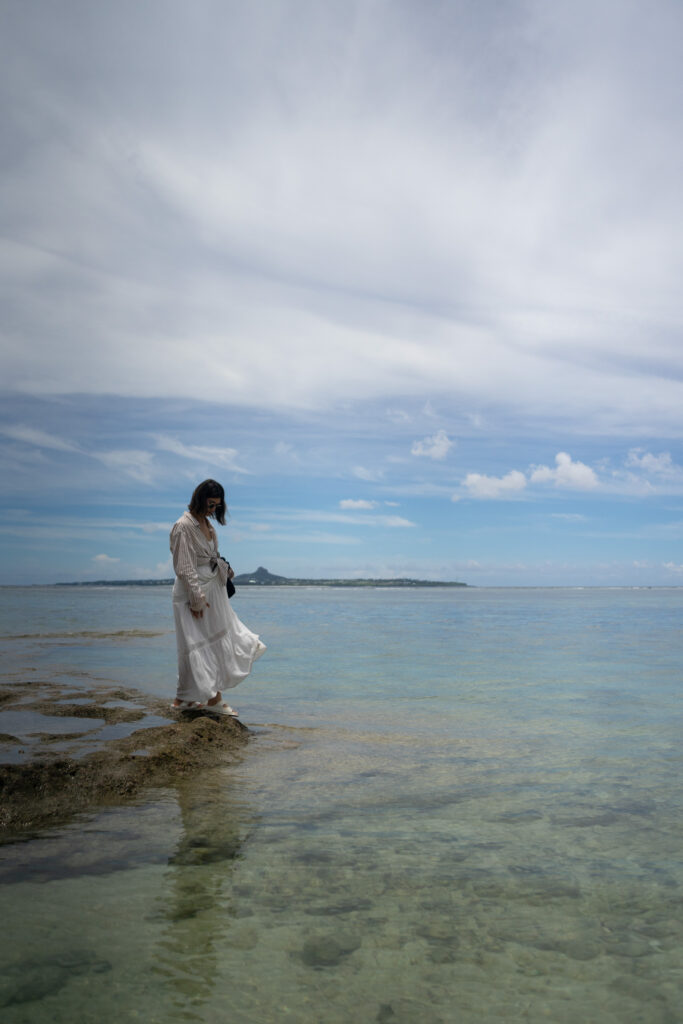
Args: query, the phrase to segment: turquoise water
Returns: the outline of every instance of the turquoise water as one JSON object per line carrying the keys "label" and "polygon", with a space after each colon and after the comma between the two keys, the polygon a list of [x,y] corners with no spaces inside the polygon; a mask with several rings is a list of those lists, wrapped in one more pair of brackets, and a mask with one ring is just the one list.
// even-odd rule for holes
{"label": "turquoise water", "polygon": [[[229,697],[255,735],[240,763],[147,795],[132,806],[113,808],[0,850],[2,913],[0,1004],[6,1024],[106,1021],[193,1022],[504,1022],[529,1021],[669,1024],[683,1020],[683,817],[681,813],[683,590],[310,590],[239,591],[237,612],[270,646],[249,680]],[[0,591],[3,608],[0,648],[5,679],[54,679],[77,688],[96,680],[172,696],[175,667],[169,588],[10,588]]]}

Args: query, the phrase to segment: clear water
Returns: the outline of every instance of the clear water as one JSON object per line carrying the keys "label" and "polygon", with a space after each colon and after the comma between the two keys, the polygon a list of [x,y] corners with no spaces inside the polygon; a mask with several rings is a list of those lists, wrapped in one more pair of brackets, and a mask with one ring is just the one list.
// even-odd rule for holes
{"label": "clear water", "polygon": [[[239,592],[238,613],[270,646],[249,680],[229,697],[256,735],[238,766],[220,769],[32,839],[0,849],[2,905],[0,1018],[8,1024],[105,1021],[186,1022],[449,1022],[528,1021],[668,1024],[683,1021],[683,868],[681,665],[683,661],[683,590],[269,590]],[[5,678],[54,678],[77,688],[98,679],[172,696],[175,665],[168,589],[4,589],[0,649]]]}

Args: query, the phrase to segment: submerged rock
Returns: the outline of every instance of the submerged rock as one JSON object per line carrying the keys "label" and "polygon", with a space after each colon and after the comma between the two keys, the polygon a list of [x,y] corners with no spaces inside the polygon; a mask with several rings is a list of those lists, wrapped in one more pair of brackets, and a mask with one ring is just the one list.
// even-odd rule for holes
{"label": "submerged rock", "polygon": [[336,936],[326,935],[324,936],[311,936],[305,941],[300,953],[301,960],[308,966],[315,967],[328,967],[335,966],[342,960],[360,946],[360,941],[353,936],[343,935]]}
{"label": "submerged rock", "polygon": [[641,936],[630,934],[621,934],[606,939],[606,950],[610,955],[631,958],[639,958],[651,955],[655,952],[655,949],[649,941]]}
{"label": "submerged rock", "polygon": [[38,1001],[57,992],[67,984],[71,977],[91,972],[102,973],[111,969],[111,964],[91,953],[79,951],[70,952],[66,951],[50,957],[26,959],[7,965],[0,975],[0,1009]]}
{"label": "submerged rock", "polygon": [[519,811],[507,811],[495,816],[491,820],[502,823],[522,825],[535,822],[543,819],[543,815],[540,811],[533,809],[527,809]]}

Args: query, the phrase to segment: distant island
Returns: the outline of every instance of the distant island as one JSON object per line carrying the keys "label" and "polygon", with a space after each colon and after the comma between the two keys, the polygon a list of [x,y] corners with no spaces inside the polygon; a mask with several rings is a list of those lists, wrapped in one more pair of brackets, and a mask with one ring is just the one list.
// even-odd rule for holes
{"label": "distant island", "polygon": [[273,574],[263,567],[259,567],[254,573],[248,573],[235,576],[234,581],[235,585],[278,586],[317,586],[342,587],[467,587],[465,582],[420,580],[403,577],[380,579],[373,578],[337,579],[290,578]]}
{"label": "distant island", "polygon": [[[467,583],[456,581],[438,581],[413,579],[404,577],[380,579],[370,578],[351,579],[341,578],[337,579],[291,578],[273,574],[263,567],[259,567],[255,572],[237,575],[234,579],[235,586],[279,586],[298,587],[313,586],[336,587],[399,587],[403,588],[456,587],[468,587]],[[54,584],[60,586],[161,586],[173,584],[174,578],[160,579],[130,580],[104,580],[75,582]]]}

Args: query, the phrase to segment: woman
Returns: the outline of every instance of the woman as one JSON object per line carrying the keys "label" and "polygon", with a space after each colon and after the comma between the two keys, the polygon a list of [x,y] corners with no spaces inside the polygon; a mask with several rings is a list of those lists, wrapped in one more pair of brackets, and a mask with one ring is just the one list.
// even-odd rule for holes
{"label": "woman", "polygon": [[178,656],[178,693],[171,707],[182,710],[204,708],[213,713],[237,717],[238,713],[222,700],[222,690],[237,686],[249,673],[253,663],[267,648],[239,619],[228,602],[226,583],[234,574],[228,563],[219,557],[216,533],[208,520],[211,516],[224,526],[226,508],[223,486],[209,478],[195,489],[188,509],[173,526],[169,538],[176,578],[173,590],[173,604]]}

